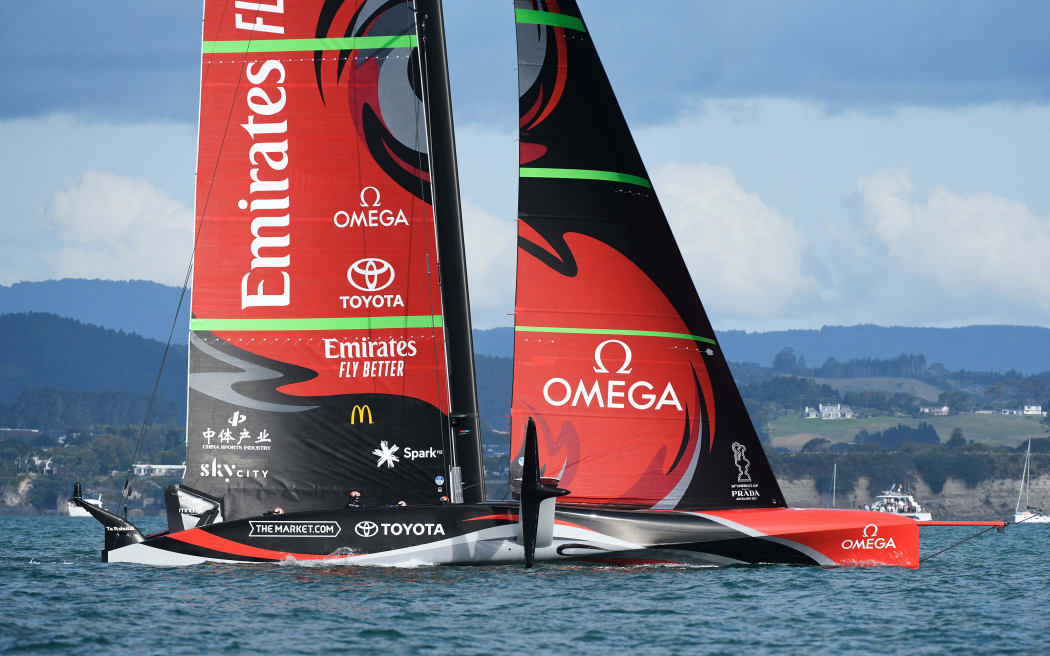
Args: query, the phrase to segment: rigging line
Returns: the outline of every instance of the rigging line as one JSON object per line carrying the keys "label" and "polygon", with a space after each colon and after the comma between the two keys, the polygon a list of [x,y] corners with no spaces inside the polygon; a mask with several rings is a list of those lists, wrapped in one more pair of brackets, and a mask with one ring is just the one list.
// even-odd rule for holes
{"label": "rigging line", "polygon": [[[155,379],[153,389],[141,427],[135,449],[122,490],[120,503],[117,508],[124,506],[130,493],[130,483],[134,476],[134,465],[141,451],[152,414],[162,375],[181,308],[183,304],[193,270],[195,251],[207,214],[207,209],[214,186],[215,177],[225,144],[237,98],[236,90],[232,97],[219,148],[208,184],[208,189],[201,212],[201,218],[196,227],[190,255],[179,299],[169,332],[167,341]],[[247,46],[236,88],[239,90],[248,62]],[[204,55],[202,52],[202,86],[201,93],[203,97]],[[249,46],[254,36],[254,28],[247,39]],[[220,22],[225,15],[227,7],[225,5]]]}
{"label": "rigging line", "polygon": [[[433,153],[431,146],[432,133],[427,108],[430,97],[427,81],[429,80],[429,60],[426,56],[426,26],[430,14],[423,14],[421,24],[418,3],[412,2],[417,28],[418,39],[416,50],[419,63],[419,79],[421,99],[426,133],[427,157],[427,171],[431,188],[431,218],[433,226],[435,264],[437,271],[431,271],[429,239],[426,248],[428,287],[428,300],[432,316],[434,312],[434,305],[432,277],[437,275],[439,295],[442,290],[440,271],[440,253],[437,247],[437,218],[436,214],[437,192],[435,186]],[[449,441],[448,453],[443,455],[443,462],[449,468],[457,466],[455,434],[452,424],[452,404],[451,399],[450,366],[444,321],[442,321],[442,351],[440,361],[444,363],[445,393],[448,410],[447,430],[438,414],[438,433],[444,432]],[[416,118],[417,168],[422,175],[423,153],[418,149],[419,139],[418,133],[419,127],[418,113],[420,109],[420,103],[416,103]],[[431,329],[432,337],[432,350],[435,366],[439,361],[436,335],[437,327]],[[420,174],[420,199],[424,197],[427,183]],[[449,471],[448,489],[450,502],[452,498],[452,475]],[[441,377],[436,366],[434,376],[439,390],[441,386]],[[443,317],[445,309],[443,295],[439,297]],[[426,204],[423,200],[423,213],[425,226]]]}
{"label": "rigging line", "polygon": [[[993,529],[1003,529],[1004,527],[996,525],[992,525],[974,534],[956,542],[932,554],[922,558],[920,558],[919,563],[922,563],[971,540]],[[1022,522],[1014,522],[1018,524]]]}

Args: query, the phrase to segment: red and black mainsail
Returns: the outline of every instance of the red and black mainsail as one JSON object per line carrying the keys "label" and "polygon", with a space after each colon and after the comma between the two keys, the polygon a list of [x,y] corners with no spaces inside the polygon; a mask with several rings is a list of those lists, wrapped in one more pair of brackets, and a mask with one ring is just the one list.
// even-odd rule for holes
{"label": "red and black mainsail", "polygon": [[520,109],[520,173],[512,437],[512,453],[517,460],[528,416],[536,418],[540,436],[540,460],[571,494],[563,501],[612,506],[699,510],[704,509],[784,507],[782,495],[623,116],[575,0],[516,0]]}
{"label": "red and black mainsail", "polygon": [[446,336],[440,286],[424,84],[415,11],[411,1],[333,0],[251,3],[211,0],[205,3],[198,166],[185,487],[222,501],[224,520],[256,515],[280,505],[286,511],[341,507],[350,488],[362,491],[367,504],[434,503],[448,491],[452,454]]}

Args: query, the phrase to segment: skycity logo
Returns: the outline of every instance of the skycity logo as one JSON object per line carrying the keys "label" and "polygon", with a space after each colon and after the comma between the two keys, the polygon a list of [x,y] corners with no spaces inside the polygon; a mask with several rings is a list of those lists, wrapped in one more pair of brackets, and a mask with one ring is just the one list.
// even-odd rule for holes
{"label": "skycity logo", "polygon": [[227,484],[231,478],[254,479],[266,479],[268,475],[268,470],[256,469],[247,469],[234,465],[218,463],[215,457],[211,463],[201,463],[199,474],[202,477],[222,477]]}
{"label": "skycity logo", "polygon": [[[628,406],[638,410],[661,409],[668,405],[675,408],[680,412],[684,411],[672,383],[667,381],[658,399],[653,383],[643,380],[630,382],[624,379],[615,379],[610,376],[625,376],[633,371],[631,364],[633,353],[626,342],[616,339],[602,341],[596,348],[594,354],[595,365],[593,372],[611,377],[587,382],[578,379],[574,385],[564,378],[557,377],[547,380],[542,390],[544,399],[552,406],[560,407],[565,405],[591,407],[592,403],[601,408],[620,409]],[[610,372],[608,364],[621,363]],[[617,359],[616,352],[622,352],[622,360]]]}
{"label": "skycity logo", "polygon": [[387,227],[403,225],[408,227],[409,223],[402,209],[398,209],[396,213],[391,210],[381,208],[381,196],[378,187],[368,186],[363,188],[360,194],[360,207],[365,209],[355,210],[351,213],[344,211],[337,212],[333,217],[334,225],[339,228],[368,228]]}
{"label": "skycity logo", "polygon": [[893,537],[885,538],[878,537],[878,526],[875,524],[868,524],[862,529],[862,539],[849,539],[843,540],[841,547],[845,550],[868,550],[877,549],[896,548]]}
{"label": "skycity logo", "polygon": [[368,295],[339,296],[343,309],[351,308],[356,309],[364,308],[405,307],[402,296],[398,294],[377,294],[389,287],[395,281],[395,269],[390,263],[382,259],[369,257],[360,259],[352,264],[347,271],[347,280],[355,288]]}

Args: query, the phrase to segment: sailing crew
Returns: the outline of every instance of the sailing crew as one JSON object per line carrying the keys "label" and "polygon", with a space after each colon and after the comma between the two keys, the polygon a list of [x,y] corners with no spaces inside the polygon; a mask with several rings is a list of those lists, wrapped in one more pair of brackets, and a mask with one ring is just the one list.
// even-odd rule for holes
{"label": "sailing crew", "polygon": [[354,490],[349,492],[348,501],[345,508],[351,508],[358,509],[363,507],[361,498],[361,494],[358,490]]}

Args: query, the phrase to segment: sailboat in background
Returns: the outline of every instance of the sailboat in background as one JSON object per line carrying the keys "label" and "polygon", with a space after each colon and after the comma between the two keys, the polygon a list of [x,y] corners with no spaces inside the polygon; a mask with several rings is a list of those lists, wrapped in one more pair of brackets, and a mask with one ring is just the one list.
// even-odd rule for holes
{"label": "sailboat in background", "polygon": [[[104,561],[171,565],[302,560],[363,564],[458,564],[570,560],[611,563],[886,565],[918,567],[918,523],[907,518],[859,510],[788,509],[574,0],[516,0],[521,134],[512,448],[513,502],[485,502],[455,150],[440,0],[307,0],[269,3],[205,0],[186,477],[166,494],[169,530],[145,537],[125,516],[89,505],[76,487],[72,501],[105,525]],[[343,507],[349,490],[361,491],[365,507]]]}
{"label": "sailboat in background", "polygon": [[[1040,524],[1045,523],[1050,523],[1050,517],[1039,508],[1031,507],[1030,501],[1031,473],[1030,469],[1031,453],[1031,437],[1028,442],[1017,503],[1015,507],[1014,523]],[[1021,504],[1022,497],[1025,502],[1023,511]]]}

